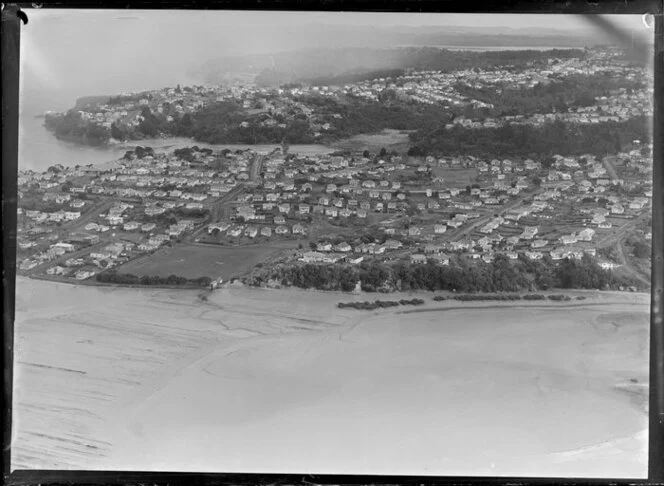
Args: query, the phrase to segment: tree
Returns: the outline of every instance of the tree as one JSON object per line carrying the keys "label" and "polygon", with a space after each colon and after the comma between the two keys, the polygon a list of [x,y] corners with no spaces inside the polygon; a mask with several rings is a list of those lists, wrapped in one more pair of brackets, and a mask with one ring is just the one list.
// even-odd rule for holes
{"label": "tree", "polygon": [[114,121],[111,126],[111,136],[113,139],[120,140],[122,141],[126,139],[126,135],[118,126]]}
{"label": "tree", "polygon": [[539,187],[541,185],[542,181],[539,177],[535,176],[532,181],[535,186]]}
{"label": "tree", "polygon": [[637,240],[633,242],[632,241],[632,245],[634,256],[638,258],[648,258],[651,254],[651,249],[648,244],[641,240]]}

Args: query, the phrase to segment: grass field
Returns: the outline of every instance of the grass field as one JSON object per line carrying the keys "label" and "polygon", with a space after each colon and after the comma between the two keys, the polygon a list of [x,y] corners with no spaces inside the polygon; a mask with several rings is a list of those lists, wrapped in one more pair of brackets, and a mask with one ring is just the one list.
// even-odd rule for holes
{"label": "grass field", "polygon": [[332,147],[345,150],[362,150],[366,149],[372,152],[377,152],[384,147],[389,151],[393,150],[402,151],[407,149],[409,143],[408,132],[404,131],[387,129],[377,134],[361,134],[333,143]]}
{"label": "grass field", "polygon": [[435,176],[444,177],[445,185],[449,187],[458,187],[463,188],[467,185],[475,183],[478,174],[476,168],[448,168],[434,167],[433,172]]}
{"label": "grass field", "polygon": [[178,245],[172,248],[166,247],[149,256],[128,263],[118,268],[119,272],[141,276],[145,275],[166,277],[172,274],[189,278],[195,278],[206,276],[213,278],[221,277],[225,280],[241,274],[249,270],[256,264],[286,250],[297,247],[297,241],[283,241],[269,245],[251,245],[239,247],[228,247],[208,245]]}

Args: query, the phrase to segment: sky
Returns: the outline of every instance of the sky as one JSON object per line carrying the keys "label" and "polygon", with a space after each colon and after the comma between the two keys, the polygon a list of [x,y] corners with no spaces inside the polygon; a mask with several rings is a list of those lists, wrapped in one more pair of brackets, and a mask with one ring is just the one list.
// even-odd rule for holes
{"label": "sky", "polygon": [[[570,34],[586,32],[592,27],[582,17],[569,15],[384,13],[350,12],[297,12],[82,10],[33,9],[27,11],[29,22],[21,31],[22,90],[21,107],[24,111],[34,114],[49,110],[63,111],[72,106],[77,97],[91,95],[105,95],[128,91],[136,91],[178,84],[201,84],[201,80],[193,79],[189,73],[209,59],[232,55],[241,55],[292,50],[315,44],[334,47],[343,42],[338,33],[340,28],[353,28],[367,32],[374,27],[399,28],[471,26],[484,29],[496,28],[505,33],[517,33],[526,29],[551,28],[569,30]],[[645,29],[640,16],[615,16],[608,16],[616,24],[628,29]]]}

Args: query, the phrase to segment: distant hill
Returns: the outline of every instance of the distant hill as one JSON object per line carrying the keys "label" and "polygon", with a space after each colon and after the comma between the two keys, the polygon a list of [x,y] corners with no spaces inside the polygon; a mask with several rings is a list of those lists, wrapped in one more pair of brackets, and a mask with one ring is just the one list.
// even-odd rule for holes
{"label": "distant hill", "polygon": [[[451,50],[432,47],[400,47],[391,49],[351,48],[309,50],[270,56],[272,66],[263,68],[256,73],[255,83],[260,86],[275,86],[291,83],[324,84],[342,84],[380,77],[396,76],[400,71],[409,68],[450,71],[475,67],[489,68],[498,65],[505,65],[531,61],[540,56],[551,56],[543,51],[521,50],[493,51]],[[572,54],[578,56],[584,53],[580,50],[563,49],[556,52],[555,56],[566,57]],[[254,61],[254,67],[258,68],[259,64]]]}
{"label": "distant hill", "polygon": [[615,42],[610,38],[592,29],[577,31],[535,28],[478,28],[470,26],[424,27],[398,27],[348,26],[318,24],[309,26],[302,32],[298,32],[298,38],[307,39],[306,43],[298,47],[292,38],[292,48],[282,52],[212,59],[201,65],[193,74],[215,84],[235,72],[253,73],[261,84],[274,85],[318,78],[361,74],[373,71],[423,66],[422,56],[429,55],[425,49],[458,48],[504,47],[509,48],[580,48]]}

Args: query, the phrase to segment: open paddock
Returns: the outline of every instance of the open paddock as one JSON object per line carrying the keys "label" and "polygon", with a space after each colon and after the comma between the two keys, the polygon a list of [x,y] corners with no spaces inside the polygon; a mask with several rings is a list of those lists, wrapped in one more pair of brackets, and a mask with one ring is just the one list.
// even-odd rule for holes
{"label": "open paddock", "polygon": [[409,140],[409,132],[405,131],[390,129],[386,129],[381,132],[376,134],[362,134],[338,141],[331,145],[335,148],[341,150],[359,151],[368,150],[371,152],[379,152],[381,148],[385,148],[389,153],[393,150],[401,152],[408,148]]}
{"label": "open paddock", "polygon": [[266,245],[249,245],[236,247],[216,245],[191,245],[183,244],[172,247],[164,247],[153,254],[130,262],[117,268],[120,273],[129,273],[139,276],[154,276],[167,277],[173,274],[189,278],[196,278],[204,276],[215,278],[221,277],[225,280],[242,274],[250,270],[255,265],[286,250],[296,248],[298,242],[285,240],[277,243]]}

